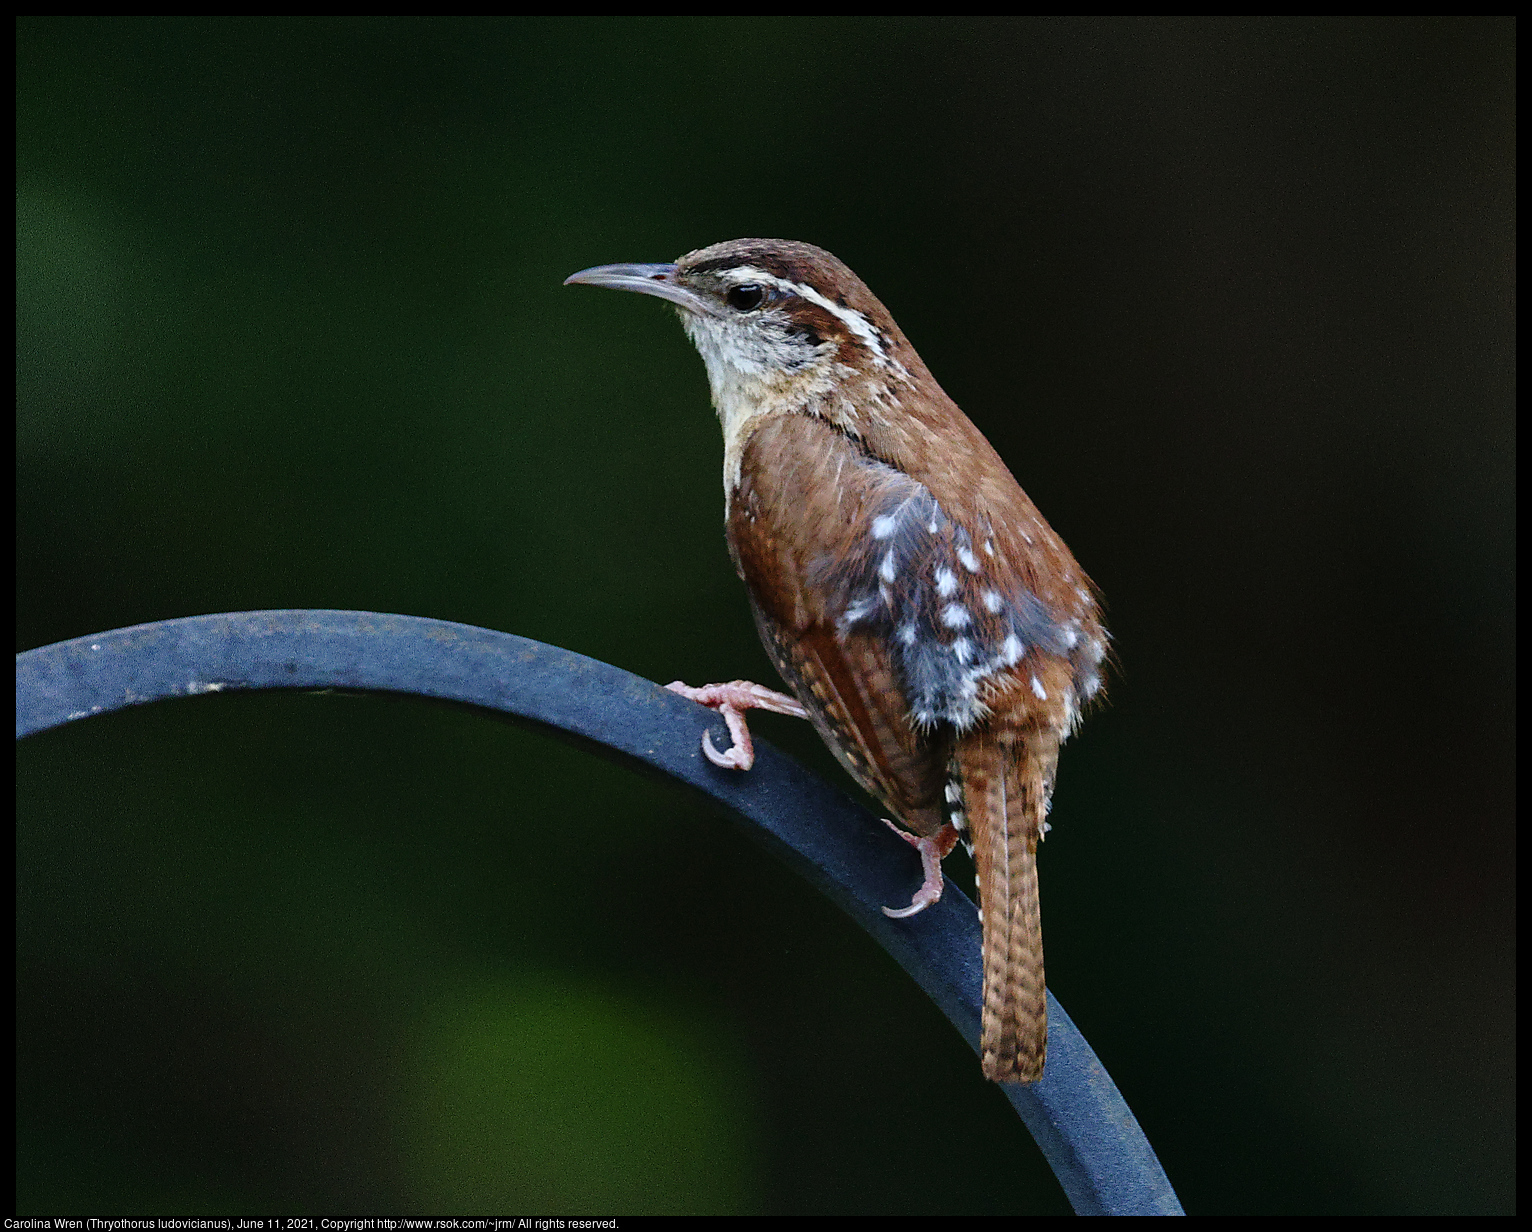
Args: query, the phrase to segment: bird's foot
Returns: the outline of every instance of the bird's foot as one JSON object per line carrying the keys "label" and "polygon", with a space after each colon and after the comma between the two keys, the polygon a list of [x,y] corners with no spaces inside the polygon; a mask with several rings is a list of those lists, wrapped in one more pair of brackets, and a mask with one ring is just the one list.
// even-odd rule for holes
{"label": "bird's foot", "polygon": [[743,680],[691,688],[679,680],[668,684],[666,689],[717,711],[727,724],[731,739],[731,746],[720,753],[712,743],[710,733],[704,733],[702,744],[704,754],[713,765],[728,769],[749,770],[753,764],[753,746],[744,715],[749,709],[762,709],[800,718],[808,718],[808,713],[796,699],[754,683]]}
{"label": "bird's foot", "polygon": [[922,837],[905,831],[887,819],[882,820],[901,838],[917,849],[921,856],[924,880],[909,906],[901,909],[882,908],[883,913],[892,918],[906,918],[919,913],[940,900],[944,886],[941,860],[954,849],[959,837],[958,831],[950,824],[944,826],[932,836]]}

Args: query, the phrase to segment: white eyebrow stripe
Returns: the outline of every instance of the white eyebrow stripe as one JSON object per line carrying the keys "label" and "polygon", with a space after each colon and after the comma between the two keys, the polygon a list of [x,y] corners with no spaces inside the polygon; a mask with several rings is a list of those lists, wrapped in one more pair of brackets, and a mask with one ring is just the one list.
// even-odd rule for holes
{"label": "white eyebrow stripe", "polygon": [[[871,349],[879,360],[885,363],[889,362],[881,336],[864,315],[858,311],[830,300],[811,286],[780,278],[757,268],[745,266],[734,271],[750,280],[789,292],[828,311],[838,319]],[[895,363],[895,367],[903,374],[903,365]]]}

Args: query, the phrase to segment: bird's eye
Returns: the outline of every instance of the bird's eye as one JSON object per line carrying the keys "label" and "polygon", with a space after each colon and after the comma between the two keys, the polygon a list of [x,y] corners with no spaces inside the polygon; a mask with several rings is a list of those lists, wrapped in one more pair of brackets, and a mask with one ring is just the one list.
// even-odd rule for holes
{"label": "bird's eye", "polygon": [[733,287],[727,292],[725,298],[730,307],[738,311],[747,312],[759,307],[766,298],[765,288],[757,283],[744,283]]}

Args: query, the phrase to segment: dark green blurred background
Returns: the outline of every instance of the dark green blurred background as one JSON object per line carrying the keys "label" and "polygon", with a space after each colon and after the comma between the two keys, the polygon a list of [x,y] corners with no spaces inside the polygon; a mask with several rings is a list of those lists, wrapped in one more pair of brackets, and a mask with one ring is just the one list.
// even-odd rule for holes
{"label": "dark green blurred background", "polygon": [[[720,442],[700,361],[661,304],[559,284],[593,263],[663,260],[735,236],[788,236],[831,248],[865,278],[1103,588],[1123,673],[1064,758],[1044,871],[1050,983],[1113,1073],[1191,1212],[1502,1213],[1512,1209],[1512,393],[1513,27],[1508,20],[537,21],[24,19],[19,26],[19,649],[158,618],[253,608],[362,608],[466,621],[556,643],[659,680],[773,679],[721,539]],[[1068,1209],[1028,1136],[960,1039],[857,928],[693,799],[535,735],[422,703],[316,696],[216,697],[142,709],[32,739],[19,748],[18,1203],[23,1213],[762,1212],[1058,1212]],[[756,730],[844,783],[806,725],[766,716]]]}

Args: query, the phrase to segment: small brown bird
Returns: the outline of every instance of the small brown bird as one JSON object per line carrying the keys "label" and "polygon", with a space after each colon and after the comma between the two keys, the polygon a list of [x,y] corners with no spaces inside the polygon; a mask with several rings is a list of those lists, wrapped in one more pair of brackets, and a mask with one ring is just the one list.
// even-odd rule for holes
{"label": "small brown bird", "polygon": [[722,711],[735,743],[721,754],[705,739],[704,750],[714,764],[748,770],[752,756],[742,711],[758,707],[809,718],[842,765],[912,833],[897,830],[922,856],[925,880],[910,906],[889,915],[912,916],[941,897],[941,860],[962,837],[976,861],[983,926],[982,1068],[993,1081],[1034,1082],[1043,1074],[1047,1034],[1036,851],[1043,835],[1060,745],[1079,723],[1081,706],[1098,692],[1108,643],[1091,583],[983,436],[938,384],[882,304],[844,263],[817,246],[781,240],[740,239],[691,252],[672,264],[607,265],[579,272],[565,281],[647,293],[673,302],[704,361],[724,435],[725,534],[737,571],[747,586],[761,640],[797,700],[745,682],[675,690]]}

